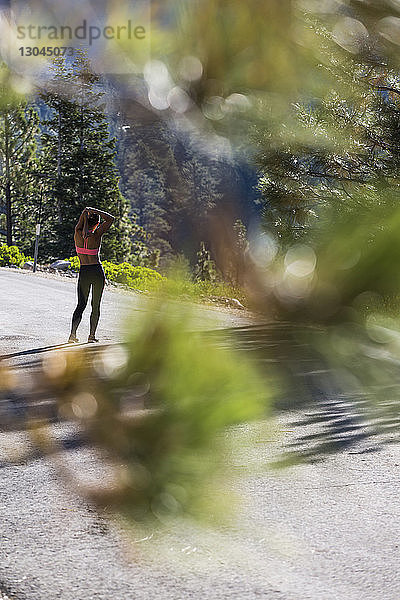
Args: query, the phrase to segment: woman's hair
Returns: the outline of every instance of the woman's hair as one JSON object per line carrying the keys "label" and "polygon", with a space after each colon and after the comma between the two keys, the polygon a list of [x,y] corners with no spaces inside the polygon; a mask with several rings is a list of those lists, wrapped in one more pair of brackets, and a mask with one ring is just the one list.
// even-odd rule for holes
{"label": "woman's hair", "polygon": [[91,213],[88,217],[87,221],[88,223],[89,228],[92,229],[98,224],[100,220],[100,216],[99,215],[95,213]]}

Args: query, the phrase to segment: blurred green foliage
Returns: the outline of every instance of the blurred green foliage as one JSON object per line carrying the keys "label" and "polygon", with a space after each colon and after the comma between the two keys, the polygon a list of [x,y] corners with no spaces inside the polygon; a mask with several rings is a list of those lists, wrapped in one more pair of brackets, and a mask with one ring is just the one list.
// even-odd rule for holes
{"label": "blurred green foliage", "polygon": [[0,61],[0,111],[6,110],[13,106],[15,107],[25,100],[24,88],[26,89],[23,79],[16,74],[2,61]]}
{"label": "blurred green foliage", "polygon": [[166,522],[171,518],[184,515],[214,521],[230,512],[232,501],[226,494],[233,470],[228,457],[226,430],[230,426],[265,417],[269,404],[268,392],[258,372],[246,360],[205,340],[201,333],[190,332],[190,310],[161,298],[148,302],[147,311],[126,324],[127,338],[123,346],[106,348],[92,358],[90,354],[82,351],[54,355],[44,362],[41,380],[42,388],[56,397],[60,416],[80,423],[91,443],[106,452],[106,462],[112,465],[114,475],[109,486],[82,491],[100,506],[106,506],[137,522]]}

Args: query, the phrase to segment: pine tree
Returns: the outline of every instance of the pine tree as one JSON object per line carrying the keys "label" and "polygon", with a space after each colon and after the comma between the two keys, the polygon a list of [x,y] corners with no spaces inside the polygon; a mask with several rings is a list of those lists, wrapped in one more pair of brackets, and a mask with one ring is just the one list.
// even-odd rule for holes
{"label": "pine tree", "polygon": [[211,259],[210,252],[208,251],[204,242],[201,242],[199,251],[197,254],[197,262],[195,268],[195,281],[208,281],[213,282],[216,278],[216,271],[214,262]]}
{"label": "pine tree", "polygon": [[242,221],[239,219],[235,221],[233,226],[234,236],[233,256],[234,270],[233,278],[235,284],[241,286],[243,284],[245,269],[245,255],[248,248],[247,231],[245,226]]}
{"label": "pine tree", "polygon": [[121,189],[130,202],[133,211],[138,217],[138,223],[149,233],[149,247],[158,249],[164,262],[173,256],[177,256],[182,252],[194,263],[199,242],[206,233],[208,216],[221,199],[219,166],[217,160],[201,152],[189,138],[182,140],[174,130],[162,123],[139,124],[131,120],[122,118],[119,128],[120,138],[118,153],[118,161],[121,178]]}
{"label": "pine tree", "polygon": [[[273,123],[255,130],[254,140],[258,150],[257,163],[260,170],[259,186],[264,200],[264,226],[274,231],[284,247],[305,236],[314,235],[316,222],[339,222],[356,213],[360,218],[376,205],[382,203],[382,188],[395,186],[399,173],[400,138],[399,134],[400,112],[400,74],[369,55],[350,58],[334,44],[325,30],[320,29],[319,34],[322,39],[331,77],[337,84],[320,98],[294,104],[291,122],[278,126]],[[380,225],[371,223],[371,231]],[[386,198],[394,198],[391,193]]]}
{"label": "pine tree", "polygon": [[206,155],[193,143],[187,145],[185,159],[182,163],[181,167],[182,175],[188,189],[188,201],[192,211],[194,211],[197,218],[203,220],[218,203],[222,199],[222,195],[219,189],[221,175],[218,170],[219,166],[216,157]]}
{"label": "pine tree", "polygon": [[185,186],[178,168],[174,155],[171,142],[171,133],[160,122],[142,126],[131,121],[125,120],[125,125],[121,126],[125,132],[121,137],[119,151],[119,167],[122,179],[121,188],[130,202],[132,210],[138,217],[138,224],[144,228],[149,235],[148,242],[151,249],[159,251],[164,262],[173,256],[178,254],[181,249],[180,244],[182,215],[185,206],[186,194]]}
{"label": "pine tree", "polygon": [[15,241],[22,242],[24,252],[30,246],[34,238],[33,227],[33,213],[35,206],[35,188],[33,174],[35,163],[36,145],[35,136],[37,132],[38,120],[37,114],[32,107],[27,107],[26,103],[21,102],[17,104],[5,104],[0,109],[0,155],[2,170],[1,174],[2,186],[2,193],[6,211],[6,222],[7,244],[12,245]]}
{"label": "pine tree", "polygon": [[147,234],[147,244],[152,251],[157,251],[164,256],[169,255],[172,249],[168,239],[170,228],[164,203],[165,189],[164,178],[156,159],[148,145],[137,131],[130,131],[120,136],[119,164],[121,175],[121,188],[123,193],[130,202],[131,214],[136,216],[137,225],[143,228]]}
{"label": "pine tree", "polygon": [[116,218],[115,224],[104,238],[102,246],[102,256],[106,259],[120,262],[131,257],[131,224],[128,217],[128,206],[118,187],[118,176],[114,161],[115,155],[115,139],[110,139],[104,103],[104,94],[99,87],[100,79],[91,70],[89,61],[83,52],[78,52],[74,64],[69,64],[62,58],[55,60],[52,79],[46,91],[41,94],[41,99],[51,111],[51,117],[44,122],[44,129],[42,133],[42,145],[43,151],[41,172],[47,191],[47,196],[53,199],[54,207],[47,226],[56,233],[47,245],[47,253],[53,257],[61,257],[70,256],[73,250],[73,239],[74,227],[84,206],[94,206],[112,213]]}

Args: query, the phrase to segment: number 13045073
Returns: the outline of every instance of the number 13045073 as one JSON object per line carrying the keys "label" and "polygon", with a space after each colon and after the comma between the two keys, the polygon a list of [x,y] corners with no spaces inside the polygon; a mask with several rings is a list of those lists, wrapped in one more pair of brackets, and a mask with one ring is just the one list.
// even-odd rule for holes
{"label": "number 13045073", "polygon": [[54,47],[50,46],[41,48],[37,47],[24,46],[19,48],[20,56],[31,57],[37,57],[41,56],[45,57],[64,56],[73,56],[75,53],[75,48],[71,47],[62,47],[56,46]]}

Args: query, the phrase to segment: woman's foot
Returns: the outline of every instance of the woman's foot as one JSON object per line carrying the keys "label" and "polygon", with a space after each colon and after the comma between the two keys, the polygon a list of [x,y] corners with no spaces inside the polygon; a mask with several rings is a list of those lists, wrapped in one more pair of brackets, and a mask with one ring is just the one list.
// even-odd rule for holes
{"label": "woman's foot", "polygon": [[96,336],[93,335],[89,335],[88,339],[88,343],[95,343],[100,341],[94,337]]}
{"label": "woman's foot", "polygon": [[79,340],[75,335],[71,334],[68,340],[68,343],[78,343],[79,341]]}

